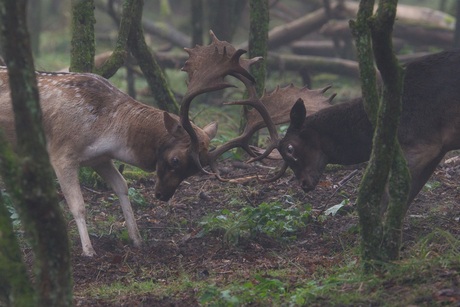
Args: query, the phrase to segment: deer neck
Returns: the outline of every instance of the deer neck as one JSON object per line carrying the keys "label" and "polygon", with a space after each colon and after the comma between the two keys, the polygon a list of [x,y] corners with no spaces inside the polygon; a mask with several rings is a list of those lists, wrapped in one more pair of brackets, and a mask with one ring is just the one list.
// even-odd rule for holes
{"label": "deer neck", "polygon": [[121,119],[121,123],[111,123],[118,128],[117,134],[121,136],[121,141],[125,144],[120,144],[119,150],[116,150],[113,158],[127,163],[143,169],[149,171],[155,170],[155,166],[157,161],[159,149],[170,137],[163,124],[163,111],[141,104],[131,105],[127,104],[126,106],[121,106],[118,111],[122,116],[115,117]]}
{"label": "deer neck", "polygon": [[323,151],[327,157],[329,163],[333,164],[350,165],[364,162],[369,159],[372,145],[373,130],[371,125],[364,110],[361,99],[357,99],[350,102],[342,103],[312,115],[310,119],[307,116],[307,122],[310,122],[321,135],[321,146]]}

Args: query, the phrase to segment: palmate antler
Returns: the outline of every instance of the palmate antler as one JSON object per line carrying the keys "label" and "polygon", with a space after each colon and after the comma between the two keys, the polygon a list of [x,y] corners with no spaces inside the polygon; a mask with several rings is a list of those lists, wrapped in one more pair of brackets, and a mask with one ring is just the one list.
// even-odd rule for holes
{"label": "palmate antler", "polygon": [[[218,90],[234,86],[223,79],[229,74],[240,80],[246,85],[250,94],[249,99],[243,103],[252,106],[260,111],[270,133],[273,142],[278,142],[278,137],[275,125],[271,122],[270,117],[264,107],[257,103],[258,99],[253,85],[255,81],[248,71],[249,67],[261,59],[260,56],[249,60],[241,59],[241,55],[247,52],[241,49],[237,50],[227,42],[218,40],[211,30],[212,43],[207,46],[197,46],[192,49],[185,49],[189,55],[189,58],[182,69],[188,73],[189,78],[188,89],[181,104],[180,115],[182,125],[191,137],[191,156],[200,169],[207,173],[202,167],[199,156],[199,146],[198,139],[189,119],[189,110],[191,101],[198,95],[202,93]],[[207,160],[211,161],[215,158],[210,153]],[[222,151],[224,152],[234,147]],[[211,168],[215,171],[215,167]]]}
{"label": "palmate antler", "polygon": [[[208,153],[206,160],[218,180],[229,181],[220,177],[216,162],[218,157],[227,151],[240,146],[252,157],[248,162],[259,161],[266,157],[278,146],[279,140],[276,125],[285,123],[289,121],[289,113],[293,105],[299,98],[303,100],[309,113],[313,113],[319,110],[330,106],[334,95],[327,99],[323,95],[328,88],[313,91],[306,88],[297,88],[292,85],[276,89],[269,93],[265,92],[259,99],[256,91],[255,80],[249,72],[250,66],[263,58],[257,57],[250,59],[242,59],[241,57],[246,51],[240,49],[236,50],[230,43],[218,40],[214,33],[210,31],[212,42],[209,46],[197,46],[191,49],[185,49],[190,56],[182,69],[188,73],[188,89],[182,101],[180,113],[181,123],[190,136],[191,142],[191,155],[197,166],[204,172],[210,174],[204,170],[199,158],[199,145],[197,136],[191,125],[188,115],[191,101],[199,94],[218,90],[234,86],[223,79],[229,74],[244,83],[248,93],[248,99],[223,103],[227,105],[247,105],[253,108],[245,111],[246,125],[242,134]],[[252,136],[255,132],[267,126],[270,137],[270,141],[265,150],[255,152],[249,144]],[[284,165],[271,181],[280,177],[288,166]]]}

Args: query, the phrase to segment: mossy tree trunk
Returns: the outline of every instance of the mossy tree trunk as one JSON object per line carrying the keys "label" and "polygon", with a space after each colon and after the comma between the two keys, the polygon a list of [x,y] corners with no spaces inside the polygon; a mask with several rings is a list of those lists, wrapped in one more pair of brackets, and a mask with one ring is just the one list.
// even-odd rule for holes
{"label": "mossy tree trunk", "polygon": [[261,96],[265,87],[266,69],[267,48],[269,24],[269,5],[268,0],[249,0],[250,12],[250,24],[248,48],[248,54],[249,58],[261,56],[264,60],[251,67],[251,73],[254,77],[256,81],[257,93]]}
{"label": "mossy tree trunk", "polygon": [[[250,67],[250,71],[256,81],[256,87],[258,95],[262,96],[265,87],[266,71],[267,48],[269,24],[269,5],[268,0],[249,0],[250,14],[250,25],[248,47],[248,57],[251,58],[260,56],[264,58],[264,60]],[[254,145],[258,145],[258,134],[255,133],[251,141]],[[245,123],[245,118],[243,115],[241,124],[240,131],[244,130]],[[249,107],[244,107],[242,112],[247,112]]]}
{"label": "mossy tree trunk", "polygon": [[[0,42],[5,48],[5,60],[7,64],[12,101],[15,117],[17,141],[17,156],[10,151],[7,142],[1,139],[0,170],[7,188],[12,197],[34,254],[34,302],[23,306],[73,306],[69,245],[65,220],[60,209],[54,183],[54,175],[49,161],[44,133],[42,125],[38,90],[36,82],[29,37],[26,27],[25,16],[26,0],[0,0]],[[18,278],[25,278],[21,268],[15,259],[11,266],[17,266]],[[19,285],[17,281],[10,280],[11,294],[19,293],[13,288]],[[29,283],[24,281],[26,289]],[[27,290],[26,295],[31,295]]]}
{"label": "mossy tree trunk", "polygon": [[92,72],[94,67],[95,45],[94,25],[96,21],[94,15],[94,10],[95,8],[93,0],[71,0],[72,10],[72,28],[71,51],[71,61],[69,70],[76,72]]}
{"label": "mossy tree trunk", "polygon": [[[397,139],[397,131],[401,110],[401,102],[403,79],[403,71],[394,54],[392,43],[392,32],[398,0],[380,0],[377,12],[373,15],[374,1],[366,0],[361,0],[357,20],[350,23],[356,43],[360,68],[363,96],[366,110],[375,128],[371,157],[360,186],[357,202],[358,213],[360,218],[362,244],[361,249],[364,268],[370,270],[390,261],[398,259],[401,240],[402,221],[407,210],[407,197],[409,189],[409,173],[405,159]],[[376,73],[374,67],[374,58],[383,80],[383,95],[379,97],[376,82]],[[390,200],[388,206],[383,205],[384,192],[387,185],[390,192]]]}
{"label": "mossy tree trunk", "polygon": [[27,21],[29,26],[28,27],[30,35],[32,52],[36,55],[39,55],[40,47],[40,37],[42,29],[42,0],[35,0],[33,1],[29,1],[28,6],[28,12],[27,16],[28,20]]}
{"label": "mossy tree trunk", "polygon": [[[172,92],[169,87],[163,72],[153,56],[151,51],[145,41],[142,25],[142,20],[143,0],[125,0],[123,3],[123,10],[121,18],[118,36],[115,48],[112,54],[106,62],[94,72],[103,76],[109,78],[123,65],[127,55],[127,49],[129,49],[135,58],[136,58],[157,103],[159,108],[174,113],[178,113],[179,107]],[[71,63],[70,70],[81,72],[93,72],[94,68],[95,42],[94,29],[95,18],[94,17],[94,0],[72,0],[72,38]]]}
{"label": "mossy tree trunk", "polygon": [[104,64],[100,67],[96,68],[94,72],[101,75],[107,79],[114,75],[121,66],[123,66],[125,61],[127,57],[127,46],[128,42],[129,34],[131,30],[132,21],[134,17],[135,2],[130,0],[126,0],[123,2],[122,13],[119,23],[119,28],[118,35],[115,47],[111,55]]}
{"label": "mossy tree trunk", "polygon": [[170,88],[167,83],[166,79],[162,70],[154,58],[150,49],[145,41],[144,33],[142,25],[142,14],[144,2],[143,0],[131,0],[134,1],[133,20],[128,42],[130,51],[137,60],[155,99],[160,109],[174,113],[178,113],[179,107]]}

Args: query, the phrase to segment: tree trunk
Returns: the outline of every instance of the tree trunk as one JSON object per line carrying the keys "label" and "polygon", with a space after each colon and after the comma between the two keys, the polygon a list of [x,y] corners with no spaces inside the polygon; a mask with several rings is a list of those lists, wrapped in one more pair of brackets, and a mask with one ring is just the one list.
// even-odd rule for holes
{"label": "tree trunk", "polygon": [[[250,67],[250,71],[256,81],[256,87],[258,95],[262,96],[265,86],[266,71],[267,63],[266,65],[268,33],[269,17],[269,9],[268,0],[249,0],[250,12],[250,20],[249,43],[249,58],[257,57],[259,56],[264,58],[264,61]],[[252,136],[251,143],[254,145],[258,146],[258,134],[257,132]],[[245,120],[246,116],[242,116],[242,121],[240,124],[240,131],[242,132],[246,124]],[[242,112],[248,112],[249,108],[245,106]]]}
{"label": "tree trunk", "polygon": [[456,20],[455,27],[454,38],[453,47],[455,48],[459,48],[460,46],[460,0],[457,0],[456,3],[456,16],[455,14]]}
{"label": "tree trunk", "polygon": [[264,58],[264,61],[250,67],[250,71],[256,80],[257,94],[262,95],[265,87],[266,69],[267,47],[269,19],[269,11],[268,0],[250,0],[250,20],[249,43],[249,47],[248,54],[249,58],[257,57],[259,56]]}
{"label": "tree trunk", "polygon": [[[3,197],[0,193],[0,283],[0,305],[5,306],[33,306],[34,292],[28,276],[26,267],[22,260],[22,254],[11,221],[9,217],[10,213],[5,206]],[[13,157],[14,156],[9,146],[6,146],[7,142],[2,135],[0,138],[0,156],[2,160],[7,156]],[[4,163],[0,161],[0,167]]]}
{"label": "tree trunk", "polygon": [[[371,157],[360,186],[357,202],[358,212],[360,219],[362,241],[361,250],[365,270],[373,269],[384,263],[398,259],[399,253],[402,220],[407,209],[407,197],[409,189],[409,172],[397,139],[397,130],[401,109],[403,70],[399,65],[392,48],[392,30],[396,13],[397,0],[380,0],[376,15],[372,17],[374,1],[361,0],[357,21],[351,23],[352,28],[356,41],[361,74],[363,96],[367,113],[375,128],[373,145]],[[380,99],[377,93],[373,55],[383,80],[383,97]],[[381,208],[385,187],[389,183],[390,199],[388,208]],[[382,212],[387,209],[386,221],[383,218]]]}
{"label": "tree trunk", "polygon": [[26,27],[25,16],[26,0],[20,0],[14,1],[0,0],[0,21],[1,19],[0,40],[5,47],[5,60],[7,64],[10,84],[13,108],[15,116],[18,158],[13,158],[11,153],[0,157],[0,170],[6,185],[17,207],[19,215],[35,256],[34,272],[35,296],[35,302],[29,306],[73,306],[72,293],[72,278],[70,268],[70,255],[66,224],[61,212],[54,184],[54,176],[46,149],[46,143],[42,124],[38,90],[35,78],[33,59],[30,48],[30,42]]}
{"label": "tree trunk", "polygon": [[28,13],[27,15],[28,27],[30,35],[32,51],[34,55],[39,55],[40,47],[40,39],[41,29],[42,21],[41,23],[42,15],[42,0],[35,0],[33,1],[29,1],[28,6]]}
{"label": "tree trunk", "polygon": [[241,16],[242,11],[243,12],[247,2],[247,0],[235,0],[231,1],[211,0],[207,0],[208,7],[207,14],[209,21],[210,28],[220,40],[231,42]]}
{"label": "tree trunk", "polygon": [[155,99],[160,109],[173,113],[178,113],[179,107],[175,100],[172,92],[166,82],[163,72],[153,56],[145,41],[142,25],[142,20],[143,0],[129,0],[135,2],[133,20],[128,42],[130,50],[137,60]]}
{"label": "tree trunk", "polygon": [[203,17],[203,0],[191,0],[191,29],[192,43],[190,47],[192,47],[198,45],[203,45],[203,31],[204,27],[203,22],[204,22]]}
{"label": "tree trunk", "polygon": [[94,67],[95,46],[94,31],[95,18],[94,15],[94,0],[72,0],[72,28],[71,51],[71,61],[69,70],[76,72],[92,72]]}
{"label": "tree trunk", "polygon": [[[268,45],[269,49],[274,49],[298,39],[312,32],[320,29],[320,27],[327,23],[330,17],[325,8],[321,8],[309,14],[308,14],[303,17],[286,24],[278,26],[272,29],[269,33],[269,38]],[[333,7],[331,11],[332,15],[336,7]]]}
{"label": "tree trunk", "polygon": [[95,73],[99,74],[108,79],[116,73],[121,66],[123,66],[127,58],[127,47],[129,35],[132,25],[134,17],[134,11],[135,5],[134,1],[129,0],[125,0],[123,4],[122,16],[120,18],[118,35],[114,51],[110,55],[104,62],[101,66],[95,64]]}

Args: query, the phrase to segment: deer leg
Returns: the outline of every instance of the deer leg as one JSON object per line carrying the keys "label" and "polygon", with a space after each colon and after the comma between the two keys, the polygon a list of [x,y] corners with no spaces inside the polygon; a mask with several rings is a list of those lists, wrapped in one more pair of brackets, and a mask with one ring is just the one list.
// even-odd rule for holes
{"label": "deer leg", "polygon": [[88,232],[85,218],[86,210],[82,193],[81,194],[80,184],[78,178],[78,167],[69,167],[61,168],[56,166],[55,162],[53,166],[63,194],[76,223],[80,237],[83,251],[82,254],[90,257],[96,255],[95,251],[91,243]]}
{"label": "deer leg", "polygon": [[[418,151],[416,147],[411,150],[406,150],[405,154],[411,177],[410,189],[408,197],[407,205],[411,203],[418,194],[433,173],[446,153],[440,151],[439,146],[435,145],[434,146],[422,148],[423,149]],[[380,206],[382,215],[386,210],[390,199],[388,185],[387,183],[385,190]],[[406,209],[408,209],[408,205]]]}
{"label": "deer leg", "polygon": [[92,166],[92,167],[112,188],[116,194],[118,196],[123,213],[126,223],[128,231],[129,236],[133,242],[134,246],[139,247],[142,245],[142,241],[128,196],[128,187],[126,181],[117,169],[111,160],[107,160]]}
{"label": "deer leg", "polygon": [[411,186],[408,201],[410,204],[428,180],[430,178],[434,171],[441,161],[445,154],[441,153],[430,161],[428,162],[422,167],[411,169],[411,175],[412,179],[411,182]]}

